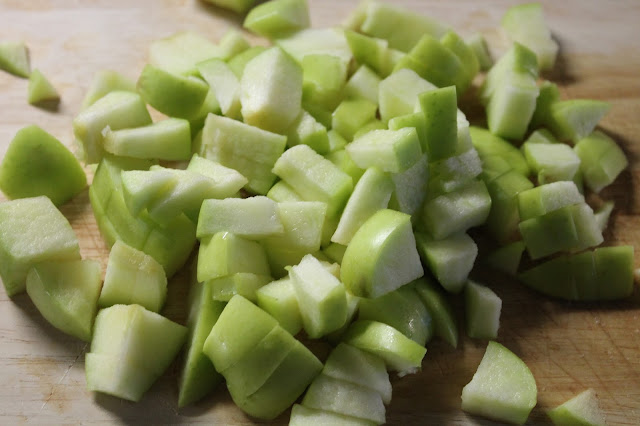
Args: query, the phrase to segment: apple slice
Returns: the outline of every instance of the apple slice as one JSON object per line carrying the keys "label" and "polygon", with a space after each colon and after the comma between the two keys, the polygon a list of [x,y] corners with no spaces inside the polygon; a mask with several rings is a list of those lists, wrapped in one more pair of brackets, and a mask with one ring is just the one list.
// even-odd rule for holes
{"label": "apple slice", "polygon": [[502,345],[494,341],[490,341],[480,364],[470,383],[463,388],[462,395],[462,409],[467,412],[500,421],[516,424],[524,424],[537,401],[537,388],[535,380],[529,369],[523,361]]}
{"label": "apple slice", "polygon": [[347,299],[344,285],[321,264],[316,258],[309,254],[304,257],[298,265],[292,267],[289,271],[298,302],[304,330],[310,338],[318,338],[338,329],[347,321]]}
{"label": "apple slice", "polygon": [[91,346],[91,352],[86,355],[85,366],[88,389],[109,394],[133,401],[139,401],[142,396],[167,368],[177,354],[185,340],[187,333],[186,328],[138,305],[115,305],[99,312],[96,318]]}
{"label": "apple slice", "polygon": [[60,96],[58,92],[46,77],[38,69],[34,69],[29,76],[28,95],[28,102],[33,105],[55,106],[56,107],[60,100]]}
{"label": "apple slice", "polygon": [[343,61],[338,57],[327,54],[314,54],[304,56],[301,63],[303,71],[303,104],[307,105],[312,105],[332,111],[336,108],[343,98],[343,91],[344,89],[347,93],[349,89],[345,88],[347,77],[347,69]]}
{"label": "apple slice", "polygon": [[374,130],[366,133],[356,138],[349,144],[345,148],[358,167],[365,169],[372,167],[379,167],[383,172],[399,173],[403,172],[410,168],[420,157],[422,153],[419,139],[415,128],[405,128],[397,130]]}
{"label": "apple slice", "polygon": [[602,117],[610,110],[611,106],[609,103],[603,101],[586,99],[571,99],[573,100],[558,101],[550,105],[550,121],[546,123],[555,136],[562,140],[566,140],[574,143],[586,137],[591,134]]}
{"label": "apple slice", "polygon": [[540,185],[535,188],[519,192],[517,197],[519,214],[522,221],[541,216],[564,207],[585,202],[585,198],[580,192],[574,182],[564,181]]}
{"label": "apple slice", "polygon": [[385,424],[385,408],[380,395],[377,391],[361,386],[355,383],[349,382],[320,374],[313,380],[302,401],[302,405],[306,407],[328,411],[352,417],[360,418],[374,422],[377,424]]}
{"label": "apple slice", "polygon": [[599,192],[605,187],[612,183],[623,170],[627,167],[629,163],[622,149],[607,135],[599,131],[595,131],[586,137],[578,141],[574,148],[575,152],[580,159],[580,167],[584,175],[584,179],[587,186],[594,192]]}
{"label": "apple slice", "polygon": [[214,301],[211,295],[211,286],[197,281],[192,271],[191,287],[189,293],[188,300],[189,308],[187,322],[187,326],[189,330],[179,381],[178,407],[183,407],[198,401],[208,394],[222,381],[222,377],[215,369],[211,361],[203,352],[204,343],[211,329],[216,322],[226,303]]}
{"label": "apple slice", "polygon": [[341,271],[341,278],[345,286],[353,295],[363,297],[378,297],[390,292],[408,283],[424,274],[417,250],[414,236],[411,225],[411,217],[406,214],[386,209],[378,211],[365,222],[356,233],[347,247],[343,259]]}
{"label": "apple slice", "polygon": [[57,206],[63,204],[76,195],[85,188],[87,181],[84,171],[76,158],[59,140],[36,125],[31,125],[18,131],[9,146],[0,165],[0,188],[10,199],[31,197],[45,195]]}
{"label": "apple slice", "polygon": [[97,311],[97,304],[101,286],[101,267],[97,261],[89,260],[73,260],[71,261],[52,261],[40,263],[29,271],[26,281],[26,289],[29,296],[43,316],[55,327],[67,333],[87,342],[91,340],[93,324]]}
{"label": "apple slice", "polygon": [[562,404],[547,412],[554,425],[559,426],[581,425],[588,426],[605,426],[606,424],[604,413],[599,406],[597,397],[594,389],[589,388],[572,398]]}
{"label": "apple slice", "polygon": [[419,95],[419,99],[420,109],[425,116],[426,124],[426,138],[427,152],[429,155],[429,161],[432,162],[446,158],[454,154],[457,149],[457,92],[455,86],[451,86],[425,92]]}
{"label": "apple slice", "polygon": [[159,39],[152,42],[149,48],[149,63],[158,68],[177,75],[194,75],[196,71],[196,64],[207,59],[221,57],[222,53],[221,48],[202,36],[194,32],[188,31],[181,31],[164,38]]}
{"label": "apple slice", "polygon": [[363,419],[344,415],[333,412],[311,408],[298,404],[294,404],[292,408],[291,415],[289,422],[289,426],[304,426],[313,425],[336,426],[373,426],[377,423]]}
{"label": "apple slice", "polygon": [[421,368],[421,364],[427,349],[419,344],[410,339],[394,328],[390,326],[376,321],[358,320],[350,325],[343,337],[344,342],[364,351],[380,357],[384,360],[389,370],[397,371],[400,377],[409,374],[415,373]]}
{"label": "apple slice", "polygon": [[167,280],[164,270],[160,264],[150,256],[118,240],[111,249],[107,266],[104,282],[98,303],[101,308],[107,307],[117,304],[138,304],[153,312],[159,312],[165,303],[167,292]]}
{"label": "apple slice", "polygon": [[27,46],[22,42],[2,41],[4,42],[0,42],[0,68],[14,75],[27,78],[31,74],[30,65],[29,54]]}
{"label": "apple slice", "polygon": [[497,338],[499,326],[499,322],[502,305],[502,301],[490,288],[481,285],[469,280],[466,285],[464,290],[466,319],[466,330],[469,337],[479,339],[493,339]]}
{"label": "apple slice", "polygon": [[0,203],[0,276],[9,297],[24,291],[26,287],[26,278],[30,269],[39,262],[73,260],[80,259],[80,253],[77,239],[71,226],[67,220],[46,196],[27,198]]}
{"label": "apple slice", "polygon": [[228,276],[241,272],[245,272],[266,276],[270,275],[270,270],[264,248],[257,242],[248,240],[228,232],[220,232],[212,236],[203,238],[199,248],[197,269],[198,281],[203,282],[208,280]]}

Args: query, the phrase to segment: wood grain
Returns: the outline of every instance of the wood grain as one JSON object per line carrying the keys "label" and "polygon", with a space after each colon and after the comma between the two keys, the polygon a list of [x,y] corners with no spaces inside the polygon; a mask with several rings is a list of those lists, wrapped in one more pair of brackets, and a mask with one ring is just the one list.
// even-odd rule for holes
{"label": "wood grain", "polygon": [[[72,147],[71,121],[96,70],[115,69],[135,79],[144,65],[150,41],[188,28],[216,40],[228,29],[242,22],[235,16],[195,0],[57,0],[0,0],[0,40],[16,39],[28,42],[33,67],[39,68],[61,92],[63,102],[55,113],[26,104],[27,81],[0,72],[0,159],[17,129],[35,122]],[[637,290],[628,301],[586,305],[554,301],[540,296],[501,276],[480,271],[476,277],[493,287],[504,302],[499,340],[521,357],[532,370],[539,388],[539,402],[528,423],[548,423],[544,411],[589,387],[595,388],[610,425],[640,425],[640,297]],[[134,404],[111,397],[92,394],[85,389],[84,358],[88,346],[52,328],[39,314],[25,294],[11,300],[0,290],[0,424],[196,423],[248,424],[253,422],[233,406],[224,388],[194,407],[178,410],[175,366],[161,378],[140,403]],[[565,1],[543,1],[547,19],[562,49],[559,65],[549,77],[560,84],[565,98],[595,98],[611,102],[612,109],[602,122],[602,129],[615,138],[628,155],[632,165],[601,197],[617,201],[607,243],[636,245],[640,240],[640,203],[637,192],[640,184],[640,31],[640,2],[636,1]],[[472,377],[487,343],[463,338],[457,351],[438,341],[430,342],[421,373],[393,381],[393,400],[387,411],[388,425],[489,423],[464,414],[460,409],[460,390]],[[407,0],[393,2],[449,23],[464,36],[479,31],[486,35],[497,54],[504,46],[496,27],[510,1],[443,1]],[[83,256],[106,261],[107,250],[98,233],[85,191],[62,209],[79,236]],[[337,25],[357,3],[344,0],[309,0],[314,27]],[[185,275],[179,275],[170,282],[170,302],[164,313],[174,320],[184,321]],[[273,423],[287,424],[287,413]],[[636,252],[636,265],[640,264],[640,253]]]}

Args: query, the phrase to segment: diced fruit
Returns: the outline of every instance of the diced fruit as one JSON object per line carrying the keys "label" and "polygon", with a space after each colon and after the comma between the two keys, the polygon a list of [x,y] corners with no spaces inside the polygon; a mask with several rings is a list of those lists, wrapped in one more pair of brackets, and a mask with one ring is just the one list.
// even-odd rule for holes
{"label": "diced fruit", "polygon": [[358,320],[351,325],[347,330],[343,339],[344,342],[357,348],[380,357],[384,360],[389,370],[397,371],[399,376],[415,373],[420,369],[423,357],[426,353],[426,348],[413,341],[391,326],[375,321]]}
{"label": "diced fruit", "polygon": [[156,203],[159,198],[167,196],[178,183],[179,178],[177,174],[170,170],[160,170],[148,171],[130,170],[121,172],[122,190],[125,203],[127,207],[133,215],[138,215],[149,206]]}
{"label": "diced fruit", "polygon": [[525,248],[523,241],[516,241],[497,249],[487,255],[486,262],[493,268],[499,270],[511,276],[516,276]]}
{"label": "diced fruit", "polygon": [[559,426],[579,425],[590,426],[605,426],[606,424],[604,413],[599,406],[595,390],[590,388],[584,391],[560,405],[547,412],[554,425]]}
{"label": "diced fruit", "polygon": [[421,150],[420,141],[414,128],[406,128],[397,130],[374,130],[359,137],[346,146],[346,150],[356,165],[362,169],[366,169],[372,167],[379,167],[383,172],[399,173],[403,172],[410,168],[421,157]]}
{"label": "diced fruit", "polygon": [[550,144],[525,142],[522,147],[525,156],[533,172],[537,174],[539,184],[561,181],[572,181],[579,169],[581,161],[579,157],[570,146],[560,143],[554,143]]}
{"label": "diced fruit", "polygon": [[284,234],[266,237],[260,242],[266,251],[273,275],[279,277],[287,274],[285,267],[296,265],[306,254],[319,252],[327,223],[326,214],[327,206],[324,202],[306,201],[289,201],[277,203],[277,212],[284,229]]}
{"label": "diced fruit", "polygon": [[486,71],[491,68],[493,64],[493,60],[490,54],[485,38],[479,33],[475,33],[470,37],[466,40],[466,42],[475,55],[478,61],[479,66],[481,71]]}
{"label": "diced fruit", "polygon": [[535,78],[538,76],[538,62],[535,53],[521,43],[514,42],[510,49],[504,54],[503,54],[489,71],[480,89],[480,99],[482,103],[486,105],[494,94],[495,90],[502,85],[502,81],[506,75],[513,74],[521,75],[521,77],[529,76]]}
{"label": "diced fruit", "polygon": [[470,228],[482,224],[487,220],[492,204],[486,185],[481,181],[474,181],[459,190],[441,195],[425,202],[421,218],[426,230],[436,239],[443,239],[458,232],[464,232]]}
{"label": "diced fruit", "polygon": [[496,88],[487,105],[487,117],[489,130],[494,134],[502,138],[519,140],[524,137],[536,107],[536,102],[539,92],[535,79],[528,74],[511,72],[506,72],[500,82],[502,84]]}
{"label": "diced fruit", "polygon": [[389,75],[393,67],[391,52],[388,46],[388,42],[385,40],[367,36],[363,34],[350,30],[345,30],[345,36],[353,54],[355,61],[359,64],[368,66],[375,72],[381,76],[385,77]]}
{"label": "diced fruit", "polygon": [[345,286],[334,276],[312,255],[306,255],[298,265],[292,267],[289,271],[298,302],[304,329],[308,336],[312,338],[318,338],[338,329],[347,321],[347,303]]}
{"label": "diced fruit", "polygon": [[408,283],[424,274],[416,247],[415,240],[411,226],[411,217],[406,214],[386,209],[378,211],[365,222],[356,233],[349,244],[344,255],[341,271],[341,278],[346,287],[353,295],[365,297],[379,297]]}
{"label": "diced fruit", "polygon": [[522,221],[541,216],[564,207],[576,204],[584,203],[585,199],[573,182],[563,181],[541,185],[535,188],[529,189],[518,193],[518,208],[520,217]]}
{"label": "diced fruit", "polygon": [[421,207],[427,196],[429,176],[429,171],[428,156],[425,152],[414,165],[402,173],[390,175],[394,187],[389,204],[389,208],[408,214],[412,216],[412,220],[416,220]]}
{"label": "diced fruit", "polygon": [[388,373],[383,360],[377,356],[364,351],[350,345],[344,343],[340,343],[331,351],[322,371],[323,375],[348,382],[353,383],[378,392],[382,398],[382,401],[386,404],[391,403],[392,389]]}
{"label": "diced fruit", "polygon": [[[234,365],[249,352],[270,332],[279,324],[275,319],[242,296],[237,295],[233,297],[225,307],[211,331],[204,344],[204,353],[210,358],[218,372],[222,372]],[[244,323],[242,334],[237,332],[237,326],[240,322]]]}
{"label": "diced fruit", "polygon": [[417,343],[423,346],[430,340],[433,334],[433,325],[431,316],[424,305],[420,300],[413,286],[411,285],[405,285],[394,291],[374,299],[362,298],[358,309],[358,318],[361,320],[370,320],[384,323],[393,327]]}
{"label": "diced fruit", "polygon": [[245,13],[251,9],[255,4],[258,0],[204,0],[207,2],[226,9],[230,10],[239,14]]}
{"label": "diced fruit", "polygon": [[361,98],[343,100],[333,112],[331,122],[331,128],[337,132],[348,141],[352,141],[358,131],[368,123],[374,120],[376,115],[377,105],[367,99]]}
{"label": "diced fruit", "polygon": [[347,69],[343,61],[338,57],[328,54],[315,54],[304,56],[301,63],[303,70],[303,103],[309,105],[313,104],[326,109],[333,111],[341,101],[343,94],[343,89],[348,92],[345,86],[347,75]]}
{"label": "diced fruit", "polygon": [[197,64],[198,72],[214,92],[220,106],[221,111],[224,116],[235,119],[240,118],[240,111],[241,107],[240,100],[240,85],[239,80],[227,64],[222,59],[214,58]]}
{"label": "diced fruit", "polygon": [[628,165],[628,161],[622,149],[609,137],[605,134],[599,131],[595,131],[588,136],[578,141],[574,148],[575,152],[580,159],[580,167],[583,173],[584,180],[586,184],[592,191],[597,192],[612,183],[616,178]]}
{"label": "diced fruit", "polygon": [[441,288],[435,283],[426,277],[414,281],[414,286],[417,292],[432,318],[434,325],[434,333],[455,348],[457,347],[458,339],[458,331],[456,318],[451,305]]}
{"label": "diced fruit", "polygon": [[531,171],[522,153],[513,145],[501,138],[492,134],[488,130],[473,126],[470,126],[469,130],[471,135],[473,146],[475,147],[484,163],[483,168],[486,168],[486,161],[489,157],[494,156],[502,157],[508,162],[509,166],[524,176],[528,176]]}
{"label": "diced fruit", "polygon": [[241,112],[246,123],[268,131],[279,133],[287,129],[300,113],[302,96],[302,68],[280,48],[270,48],[247,63],[240,81],[240,99],[242,107]]}
{"label": "diced fruit", "polygon": [[286,145],[286,137],[257,128],[232,119],[211,114],[206,119],[202,135],[202,148],[198,154],[205,158],[217,161],[222,165],[236,170],[248,179],[246,189],[259,194],[266,194],[273,184],[276,178],[272,170],[277,160],[284,152]]}
{"label": "diced fruit", "polygon": [[608,112],[611,107],[609,103],[597,100],[577,99],[560,101],[551,104],[550,109],[550,122],[546,124],[555,135],[560,139],[576,142],[586,137],[593,132],[595,127],[603,116]]}
{"label": "diced fruit", "polygon": [[310,425],[339,426],[372,426],[376,423],[363,419],[344,415],[329,411],[311,408],[298,404],[294,404],[291,411],[291,416],[289,422],[289,426],[306,426]]}
{"label": "diced fruit", "polygon": [[41,104],[46,105],[54,104],[55,106],[60,100],[60,96],[58,92],[45,76],[38,69],[34,69],[29,76],[28,97],[28,103],[35,105]]}
{"label": "diced fruit", "polygon": [[468,413],[475,414],[495,420],[516,424],[524,424],[537,401],[537,387],[532,374],[524,362],[509,350],[497,342],[491,341],[473,378],[464,388],[462,392],[462,409]]}
{"label": "diced fruit", "polygon": [[8,72],[18,76],[28,78],[31,72],[30,65],[29,54],[27,46],[22,42],[16,42],[4,41],[0,43],[0,68]]}
{"label": "diced fruit", "polygon": [[359,29],[366,34],[379,38],[388,40],[390,47],[407,52],[419,41],[424,34],[429,34],[435,37],[441,37],[446,31],[448,27],[434,19],[388,3],[376,1],[366,2],[364,18]]}
{"label": "diced fruit", "polygon": [[424,262],[433,273],[443,287],[448,291],[452,293],[457,293],[462,290],[467,280],[469,274],[474,265],[477,256],[478,250],[477,246],[473,240],[468,234],[464,233],[455,234],[444,239],[440,240],[434,240],[429,235],[422,233],[416,233],[416,239],[419,253]]}
{"label": "diced fruit", "polygon": [[112,130],[137,127],[151,124],[151,117],[141,97],[136,93],[121,91],[114,91],[109,93],[78,114],[73,121],[74,136],[82,148],[84,160],[87,164],[98,163],[104,155],[103,143],[104,139],[103,130],[108,126]]}
{"label": "diced fruit", "polygon": [[29,296],[40,312],[52,325],[65,332],[87,342],[91,340],[93,324],[97,311],[97,303],[101,285],[101,270],[100,265],[97,261],[89,260],[74,260],[70,261],[50,261],[36,264],[29,272],[26,279],[26,289]]}
{"label": "diced fruit", "polygon": [[472,281],[468,281],[465,287],[465,304],[466,330],[469,337],[479,339],[497,339],[500,322],[499,322],[502,306],[502,301],[490,288],[476,283]]}
{"label": "diced fruit", "polygon": [[220,232],[202,239],[199,248],[197,272],[199,283],[207,280],[226,276],[241,272],[247,272],[259,275],[270,275],[269,267],[264,249],[258,242],[247,240],[229,232]]}
{"label": "diced fruit", "polygon": [[256,291],[257,304],[261,308],[274,317],[284,329],[293,335],[297,334],[302,328],[302,320],[294,286],[290,278],[286,277],[276,281],[272,282],[262,287]]}
{"label": "diced fruit", "polygon": [[379,86],[381,79],[378,75],[365,65],[361,65],[358,69],[349,79],[344,89],[344,94],[346,98],[364,98],[378,105],[379,97]]}
{"label": "diced fruit", "polygon": [[309,145],[313,150],[320,154],[326,154],[330,151],[329,139],[326,127],[316,121],[312,115],[302,109],[300,114],[294,121],[291,126],[287,131],[287,145],[290,147],[301,144]]}
{"label": "diced fruit", "polygon": [[392,180],[376,167],[368,168],[356,185],[352,194],[348,201],[342,214],[336,230],[330,240],[343,245],[348,245],[356,232],[365,221],[378,210],[387,208],[393,189]]}
{"label": "diced fruit", "polygon": [[104,140],[104,150],[116,155],[137,158],[157,159],[170,161],[187,160],[191,158],[191,134],[189,122],[183,119],[175,118],[170,118],[150,125],[132,129],[125,129],[106,132]]}
{"label": "diced fruit", "polygon": [[26,287],[26,279],[29,269],[38,263],[46,261],[60,261],[80,259],[80,253],[77,239],[68,221],[46,196],[27,198],[0,203],[0,276],[9,297],[24,291]]}
{"label": "diced fruit", "polygon": [[311,28],[299,31],[288,37],[277,40],[276,44],[295,59],[298,63],[302,63],[303,59],[307,56],[320,54],[338,57],[342,63],[345,70],[352,58],[352,54],[346,39],[342,28],[327,28],[319,29]]}
{"label": "diced fruit", "polygon": [[220,232],[230,232],[244,238],[251,239],[261,239],[269,236],[280,235],[284,232],[284,228],[277,212],[277,203],[263,195],[244,199],[240,198],[227,198],[223,200],[210,199],[203,201],[198,220],[197,233],[198,238],[210,236]]}
{"label": "diced fruit", "polygon": [[138,304],[153,312],[160,312],[166,299],[167,289],[167,280],[164,270],[160,264],[150,256],[120,241],[116,241],[111,250],[107,266],[104,282],[98,303],[102,308],[118,304]]}
{"label": "diced fruit", "polygon": [[59,141],[53,136],[34,124],[18,131],[8,148],[0,167],[0,189],[10,199],[32,197],[45,195],[57,206],[63,204],[84,189],[87,183],[85,173],[75,156]]}
{"label": "diced fruit", "polygon": [[306,28],[310,27],[310,21],[307,0],[274,0],[254,7],[247,15],[242,25],[255,33],[271,39],[279,37]]}
{"label": "diced fruit", "polygon": [[101,70],[95,74],[82,102],[81,110],[85,109],[107,94],[113,91],[125,91],[136,92],[136,85],[134,81],[115,71],[109,70]]}
{"label": "diced fruit", "polygon": [[607,201],[596,211],[594,212],[597,224],[600,230],[604,232],[608,226],[609,219],[615,205],[613,201]]}
{"label": "diced fruit", "polygon": [[88,389],[109,394],[133,401],[139,401],[143,395],[166,369],[175,357],[186,339],[187,328],[169,320],[138,305],[116,305],[99,312],[96,318],[90,352],[86,354],[85,367]]}
{"label": "diced fruit", "polygon": [[322,201],[327,203],[327,217],[332,218],[342,210],[353,188],[353,179],[347,175],[330,162],[305,145],[298,145],[286,151],[277,161],[272,171],[288,184],[306,201]]}
{"label": "diced fruit", "polygon": [[260,288],[273,281],[272,277],[268,275],[260,275],[248,272],[239,272],[234,274],[211,279],[207,282],[211,285],[212,299],[219,301],[229,301],[234,295],[238,294],[255,303],[257,300],[256,293]]}
{"label": "diced fruit", "polygon": [[369,389],[360,385],[320,374],[313,380],[302,401],[303,406],[311,408],[329,411],[348,416],[355,417],[371,421],[377,424],[381,424],[385,423],[385,409],[380,394],[374,390]]}
{"label": "diced fruit", "polygon": [[221,56],[221,49],[207,39],[196,33],[188,31],[182,31],[152,42],[149,49],[149,61],[151,65],[173,74],[182,75],[193,75],[196,71],[196,64],[207,59]]}
{"label": "diced fruit", "polygon": [[552,69],[555,63],[558,50],[558,44],[552,39],[550,31],[546,23],[543,15],[542,6],[538,3],[530,3],[510,7],[502,18],[501,25],[511,39],[516,42],[522,43],[536,53],[539,65],[541,70],[548,70]]}
{"label": "diced fruit", "polygon": [[225,306],[223,302],[214,301],[211,295],[211,288],[208,284],[198,282],[193,275],[188,300],[189,307],[187,325],[189,331],[179,382],[178,406],[183,407],[198,401],[208,394],[222,381],[222,377],[215,369],[211,361],[203,352],[204,343],[210,332]]}
{"label": "diced fruit", "polygon": [[152,106],[159,111],[169,116],[188,119],[193,117],[197,114],[205,99],[209,90],[208,85],[197,77],[189,76],[182,76],[171,73],[148,64],[143,70],[140,75],[137,82],[137,88],[144,101]]}

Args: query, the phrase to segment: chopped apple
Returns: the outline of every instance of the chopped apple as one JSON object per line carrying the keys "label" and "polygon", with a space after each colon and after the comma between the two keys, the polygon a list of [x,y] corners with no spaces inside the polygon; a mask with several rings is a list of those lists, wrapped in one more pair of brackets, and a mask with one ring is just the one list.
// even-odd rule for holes
{"label": "chopped apple", "polygon": [[0,43],[0,68],[12,74],[22,77],[28,77],[31,72],[28,48],[23,42],[16,42],[4,41]]}
{"label": "chopped apple", "polygon": [[595,390],[590,388],[584,391],[560,405],[547,412],[554,425],[559,426],[581,425],[586,426],[605,426],[606,424],[604,413],[599,406]]}
{"label": "chopped apple", "polygon": [[40,70],[34,69],[29,76],[28,97],[28,102],[33,105],[56,106],[60,100],[60,96],[58,92]]}

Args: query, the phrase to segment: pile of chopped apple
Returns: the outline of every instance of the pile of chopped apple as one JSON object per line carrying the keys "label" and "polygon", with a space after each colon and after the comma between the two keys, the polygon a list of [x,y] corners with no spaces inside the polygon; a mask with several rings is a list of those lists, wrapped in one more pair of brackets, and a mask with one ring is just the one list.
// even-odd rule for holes
{"label": "pile of chopped apple", "polygon": [[[211,0],[213,4],[246,14],[245,28],[272,41],[271,47],[251,46],[238,31],[229,31],[218,44],[186,31],[154,42],[137,84],[112,71],[98,73],[72,126],[83,163],[98,165],[88,193],[100,232],[111,248],[104,283],[98,262],[80,257],[76,236],[57,208],[87,185],[81,166],[59,141],[34,125],[17,133],[0,167],[0,188],[12,201],[0,204],[0,276],[10,297],[26,289],[39,311],[57,328],[92,343],[86,361],[87,388],[137,402],[185,346],[178,405],[196,403],[224,380],[236,405],[253,417],[272,420],[293,405],[290,424],[383,424],[392,393],[388,370],[401,376],[419,372],[428,342],[436,335],[456,348],[460,336],[450,297],[464,297],[467,336],[491,341],[475,376],[462,392],[462,408],[468,412],[522,425],[537,402],[537,387],[529,368],[515,355],[497,342],[502,301],[490,288],[468,279],[479,252],[467,230],[480,226],[497,243],[487,262],[548,296],[579,301],[626,298],[633,289],[633,246],[600,247],[613,203],[594,211],[583,195],[609,186],[628,164],[620,148],[606,133],[594,130],[609,104],[592,100],[561,100],[557,86],[539,75],[553,66],[557,49],[537,3],[510,8],[501,24],[514,43],[493,65],[482,35],[465,40],[445,24],[380,1],[363,1],[342,27],[311,29],[306,0],[274,0],[255,6],[251,0]],[[183,267],[195,248],[198,257],[193,266],[187,327],[160,316],[167,294],[167,280]],[[481,70],[488,70],[477,93],[486,110],[487,128],[471,126],[458,104]],[[554,409],[551,419],[601,418],[594,394]],[[28,76],[28,59],[17,45],[1,44],[0,67]],[[299,339],[326,339],[334,347],[324,365]],[[152,123],[149,106],[167,117]],[[48,91],[39,74],[30,74],[34,80]]]}

